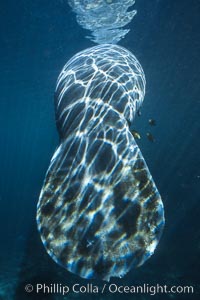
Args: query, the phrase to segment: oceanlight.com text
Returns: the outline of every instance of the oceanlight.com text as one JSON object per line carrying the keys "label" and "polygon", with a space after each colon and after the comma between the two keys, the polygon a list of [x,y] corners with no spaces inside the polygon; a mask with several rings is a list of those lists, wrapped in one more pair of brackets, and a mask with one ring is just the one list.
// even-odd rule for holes
{"label": "oceanlight.com text", "polygon": [[89,283],[84,285],[77,283],[70,285],[58,283],[44,284],[46,283],[37,283],[36,285],[28,284],[25,286],[25,290],[28,294],[34,292],[38,294],[58,294],[65,295],[69,293],[84,294],[88,293],[89,294],[101,294],[105,293],[118,294],[148,294],[152,296],[159,294],[194,294],[194,286],[180,286],[182,285],[176,286],[162,285],[158,284],[154,285],[147,284],[145,283],[141,285],[118,285],[113,283],[111,284],[106,283],[101,286],[94,285]]}

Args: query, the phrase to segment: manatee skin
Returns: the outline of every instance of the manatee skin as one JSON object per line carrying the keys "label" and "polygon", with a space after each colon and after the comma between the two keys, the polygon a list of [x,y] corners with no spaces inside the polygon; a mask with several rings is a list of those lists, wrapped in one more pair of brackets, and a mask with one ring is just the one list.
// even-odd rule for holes
{"label": "manatee skin", "polygon": [[53,156],[42,188],[37,208],[37,219],[38,229],[43,243],[49,255],[59,264],[71,272],[85,278],[95,278],[108,280],[112,277],[122,277],[132,268],[142,265],[153,253],[159,241],[164,225],[164,211],[161,198],[139,148],[129,129],[143,100],[145,92],[145,77],[142,68],[134,55],[124,48],[114,45],[100,45],[81,52],[74,56],[64,67],[58,79],[55,95],[55,110],[57,127],[60,138],[60,144]]}

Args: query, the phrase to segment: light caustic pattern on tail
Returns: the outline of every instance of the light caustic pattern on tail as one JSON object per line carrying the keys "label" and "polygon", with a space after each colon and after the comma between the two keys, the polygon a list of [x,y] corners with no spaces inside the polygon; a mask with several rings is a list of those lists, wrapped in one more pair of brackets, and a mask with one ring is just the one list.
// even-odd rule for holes
{"label": "light caustic pattern on tail", "polygon": [[84,278],[97,278],[108,280],[112,277],[122,277],[133,267],[139,266],[152,255],[160,237],[164,223],[163,205],[158,191],[138,146],[129,129],[136,113],[143,101],[145,90],[145,78],[143,70],[134,55],[122,47],[113,45],[101,45],[86,50],[75,55],[65,66],[58,79],[55,98],[56,121],[61,143],[54,155],[47,173],[38,204],[37,213],[38,228],[45,247],[50,256],[58,263],[70,271]]}

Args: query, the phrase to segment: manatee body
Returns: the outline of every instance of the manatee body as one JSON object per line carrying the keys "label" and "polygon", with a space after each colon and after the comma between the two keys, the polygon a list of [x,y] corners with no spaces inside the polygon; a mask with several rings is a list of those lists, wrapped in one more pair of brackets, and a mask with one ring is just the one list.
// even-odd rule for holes
{"label": "manatee body", "polygon": [[84,278],[99,278],[107,281],[112,277],[122,277],[132,268],[143,264],[153,253],[160,238],[164,223],[164,211],[161,198],[139,148],[129,128],[142,103],[145,92],[145,77],[141,66],[133,54],[120,46],[112,45],[100,45],[81,52],[70,59],[64,67],[58,79],[55,95],[55,111],[57,128],[60,138],[60,144],[53,156],[42,188],[37,208],[37,222],[42,241],[49,255],[59,264],[68,270]]}

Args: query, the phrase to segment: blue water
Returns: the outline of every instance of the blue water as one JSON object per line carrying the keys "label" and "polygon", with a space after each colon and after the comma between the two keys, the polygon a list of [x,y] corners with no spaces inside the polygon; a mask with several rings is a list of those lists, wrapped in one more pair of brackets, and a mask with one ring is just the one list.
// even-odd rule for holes
{"label": "blue water", "polygon": [[[75,16],[67,5],[67,1],[28,0],[10,1],[1,2],[1,42],[0,55],[1,59],[0,138],[0,201],[1,205],[0,214],[0,299],[8,300],[41,299],[95,299],[116,299],[120,298],[131,299],[199,299],[199,276],[200,232],[199,228],[200,198],[200,85],[199,81],[200,57],[200,2],[196,0],[185,1],[161,0],[149,1],[141,0],[136,2],[138,13],[129,26],[131,30],[120,44],[133,52],[143,66],[147,81],[147,90],[141,116],[136,118],[135,127],[142,136],[138,143],[162,197],[165,206],[166,224],[163,235],[154,255],[145,265],[138,269],[130,271],[123,279],[112,279],[111,283],[123,285],[144,284],[193,285],[195,294],[186,295],[126,295],[106,293],[102,295],[69,293],[65,298],[61,295],[28,293],[24,291],[25,284],[47,283],[62,283],[70,285],[77,283],[85,285],[89,282],[74,275],[57,266],[45,252],[37,232],[35,219],[36,205],[45,174],[51,157],[58,143],[58,136],[55,128],[53,98],[57,76],[65,63],[74,54],[94,44],[83,36],[89,34],[76,23]],[[145,135],[149,130],[155,138],[155,143],[149,142]],[[156,127],[150,127],[147,123],[150,118],[156,119]],[[103,282],[91,281],[100,287]]]}

